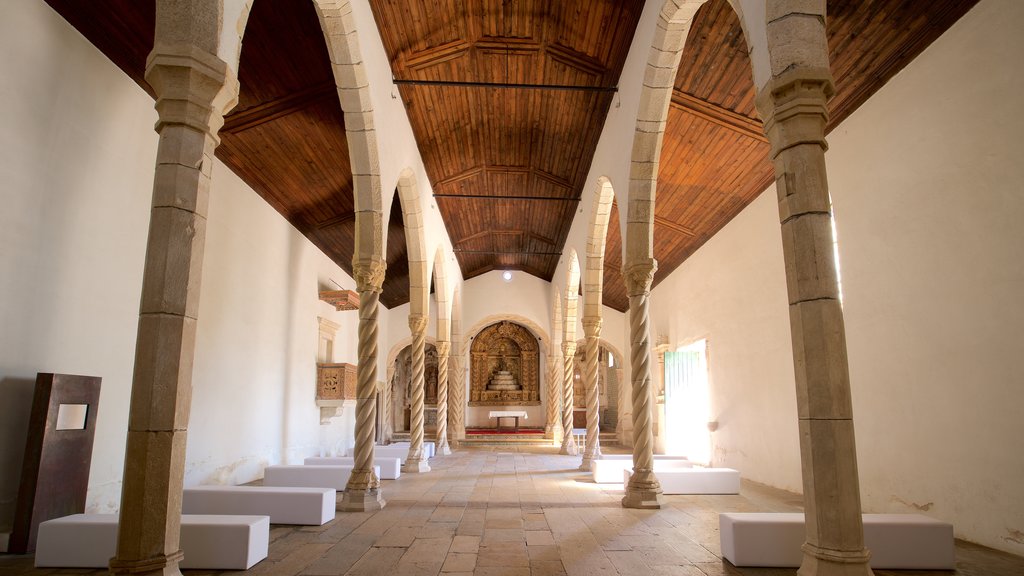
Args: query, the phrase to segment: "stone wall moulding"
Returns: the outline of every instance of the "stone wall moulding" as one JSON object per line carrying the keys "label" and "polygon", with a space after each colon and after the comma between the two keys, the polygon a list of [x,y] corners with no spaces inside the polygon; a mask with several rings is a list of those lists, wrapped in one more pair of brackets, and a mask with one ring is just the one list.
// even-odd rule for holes
{"label": "stone wall moulding", "polygon": [[358,310],[359,306],[359,295],[355,291],[349,290],[337,290],[333,291],[319,291],[319,299],[335,307],[337,311],[345,311]]}
{"label": "stone wall moulding", "polygon": [[540,405],[539,374],[539,346],[536,337],[525,327],[510,321],[502,321],[484,328],[475,338],[471,347],[471,378],[469,406],[511,406]]}

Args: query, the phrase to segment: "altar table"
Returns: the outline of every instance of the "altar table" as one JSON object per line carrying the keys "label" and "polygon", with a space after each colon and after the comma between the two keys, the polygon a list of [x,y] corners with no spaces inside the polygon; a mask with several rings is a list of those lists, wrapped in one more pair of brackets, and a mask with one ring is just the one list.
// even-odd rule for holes
{"label": "altar table", "polygon": [[519,418],[527,419],[528,416],[526,411],[489,411],[489,418],[496,418],[496,431],[500,431],[501,428],[500,423],[500,418],[515,418],[515,423],[514,430],[519,431]]}

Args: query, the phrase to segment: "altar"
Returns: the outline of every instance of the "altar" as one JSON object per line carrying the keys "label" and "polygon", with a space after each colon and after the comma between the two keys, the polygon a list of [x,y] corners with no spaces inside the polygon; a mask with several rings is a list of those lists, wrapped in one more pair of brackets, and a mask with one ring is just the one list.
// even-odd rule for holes
{"label": "altar", "polygon": [[515,423],[514,428],[515,432],[519,430],[519,418],[528,419],[527,411],[489,411],[489,418],[495,418],[495,430],[500,432],[501,428],[500,423],[501,418],[514,418]]}

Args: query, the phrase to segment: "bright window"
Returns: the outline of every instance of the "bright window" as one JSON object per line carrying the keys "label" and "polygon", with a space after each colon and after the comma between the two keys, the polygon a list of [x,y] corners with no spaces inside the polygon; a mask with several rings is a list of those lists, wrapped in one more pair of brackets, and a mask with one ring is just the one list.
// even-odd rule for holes
{"label": "bright window", "polygon": [[708,425],[710,411],[706,339],[665,354],[665,374],[666,450],[668,454],[685,455],[695,463],[710,464],[710,437]]}

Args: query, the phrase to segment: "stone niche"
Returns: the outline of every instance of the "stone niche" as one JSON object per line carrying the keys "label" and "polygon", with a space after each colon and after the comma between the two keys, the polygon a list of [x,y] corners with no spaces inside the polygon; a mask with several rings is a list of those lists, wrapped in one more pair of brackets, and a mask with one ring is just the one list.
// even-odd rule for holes
{"label": "stone niche", "polygon": [[503,321],[488,326],[479,332],[471,347],[471,378],[469,406],[540,405],[539,374],[539,347],[537,339],[524,326],[508,321]]}

